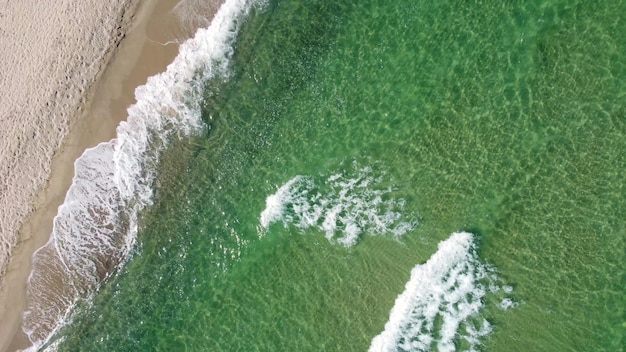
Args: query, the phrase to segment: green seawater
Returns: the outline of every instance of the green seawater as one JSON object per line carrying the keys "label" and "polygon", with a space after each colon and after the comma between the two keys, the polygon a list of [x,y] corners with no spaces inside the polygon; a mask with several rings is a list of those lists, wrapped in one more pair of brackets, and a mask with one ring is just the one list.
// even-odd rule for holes
{"label": "green seawater", "polygon": [[[516,307],[502,311],[489,297],[481,313],[495,328],[479,348],[489,351],[621,351],[624,341],[626,200],[626,1],[491,1],[275,0],[246,20],[239,37],[230,80],[207,84],[202,118],[210,127],[206,134],[174,141],[163,158],[153,206],[144,214],[136,252],[123,269],[99,291],[92,304],[79,307],[72,322],[61,331],[59,351],[366,351],[373,337],[383,330],[396,296],[402,292],[414,265],[425,262],[452,232],[463,230],[477,234],[480,259],[493,265],[502,281],[511,286]],[[381,180],[375,187],[392,190],[384,197],[404,200],[402,218],[419,224],[399,239],[386,235],[363,234],[351,249],[326,239],[322,230],[275,223],[263,230],[259,222],[267,197],[298,174],[322,180],[339,173],[353,178],[364,167]]]}

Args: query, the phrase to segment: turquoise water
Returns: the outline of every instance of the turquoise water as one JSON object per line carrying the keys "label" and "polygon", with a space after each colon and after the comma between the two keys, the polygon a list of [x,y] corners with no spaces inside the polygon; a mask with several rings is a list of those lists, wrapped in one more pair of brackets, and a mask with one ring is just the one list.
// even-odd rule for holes
{"label": "turquoise water", "polygon": [[[475,348],[493,351],[619,351],[624,337],[624,170],[626,166],[626,98],[625,2],[539,1],[492,2],[442,1],[343,1],[271,1],[262,11],[253,12],[241,29],[229,79],[210,81],[205,88],[202,115],[209,128],[204,134],[173,141],[160,161],[154,205],[143,213],[136,251],[125,267],[99,291],[91,303],[78,308],[73,321],[58,334],[60,351],[190,350],[223,351],[364,351],[384,329],[397,296],[402,293],[414,267],[432,259],[439,243],[458,230],[473,232],[481,262],[497,270],[499,285],[514,288],[507,297],[516,304],[511,310],[498,308],[503,292],[485,295],[481,311],[468,324],[486,319],[494,329]],[[310,183],[291,192],[283,212],[265,227],[260,220],[268,199],[300,174]],[[299,214],[298,205],[337,205],[347,198],[354,205],[342,207],[335,228],[328,230],[319,218],[307,223]],[[368,180],[345,196],[334,181]],[[356,244],[346,247],[339,241],[352,227],[358,226]],[[394,215],[379,227],[370,218]],[[457,349],[470,348],[468,341],[456,338]],[[349,217],[361,211],[370,217]]]}

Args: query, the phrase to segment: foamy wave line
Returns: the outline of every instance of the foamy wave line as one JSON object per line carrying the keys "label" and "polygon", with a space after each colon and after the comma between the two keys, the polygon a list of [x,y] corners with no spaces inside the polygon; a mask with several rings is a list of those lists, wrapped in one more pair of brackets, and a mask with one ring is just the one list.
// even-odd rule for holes
{"label": "foamy wave line", "polygon": [[[490,323],[478,314],[483,307],[483,299],[487,293],[503,292],[510,294],[512,287],[500,287],[494,269],[480,262],[475,251],[474,236],[466,232],[457,232],[439,244],[438,250],[426,263],[415,266],[403,292],[397,297],[383,332],[371,341],[370,352],[404,351],[454,351],[459,348],[463,339],[468,351],[475,351],[480,344],[480,339],[492,331]],[[512,298],[506,298],[502,301],[513,305],[500,304],[500,308],[507,309],[514,305]]]}
{"label": "foamy wave line", "polygon": [[381,187],[382,177],[375,177],[372,169],[368,167],[360,168],[354,163],[352,170],[356,175],[335,174],[320,182],[309,176],[296,176],[280,187],[275,194],[266,197],[266,207],[260,215],[261,233],[265,232],[273,222],[281,222],[287,227],[290,223],[301,229],[314,228],[324,232],[327,239],[336,241],[347,247],[355,245],[362,234],[379,235],[389,234],[399,237],[414,229],[416,222],[403,220],[404,200],[389,197],[394,189]]}
{"label": "foamy wave line", "polygon": [[77,302],[94,294],[101,283],[126,261],[135,243],[137,231],[137,217],[140,211],[151,204],[159,156],[173,136],[199,133],[205,128],[200,115],[200,104],[205,81],[214,78],[227,78],[240,24],[254,6],[264,4],[263,0],[228,0],[219,9],[208,28],[200,29],[193,38],[182,44],[178,56],[165,72],[149,78],[146,84],[135,90],[137,103],[129,108],[127,121],[117,127],[117,138],[87,150],[75,163],[75,176],[64,202],[59,208],[49,242],[35,253],[33,260],[33,270],[29,278],[27,290],[28,300],[22,328],[32,343],[31,350],[55,346],[54,342],[47,346],[48,340],[68,321],[72,309]]}

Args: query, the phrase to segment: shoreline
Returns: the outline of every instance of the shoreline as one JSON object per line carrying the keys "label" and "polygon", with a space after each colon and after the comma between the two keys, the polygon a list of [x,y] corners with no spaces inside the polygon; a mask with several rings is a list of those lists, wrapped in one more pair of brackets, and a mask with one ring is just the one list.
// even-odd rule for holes
{"label": "shoreline", "polygon": [[85,92],[81,98],[67,134],[63,139],[61,147],[55,150],[49,175],[42,189],[34,199],[33,210],[26,217],[19,231],[19,241],[13,249],[7,269],[0,286],[0,351],[12,351],[30,346],[27,336],[20,330],[23,311],[26,306],[26,283],[31,270],[31,259],[34,252],[47,243],[52,229],[52,221],[58,208],[63,202],[74,175],[74,161],[87,149],[115,137],[117,125],[127,117],[126,109],[135,101],[134,92],[136,87],[145,83],[147,78],[163,71],[178,53],[178,44],[193,35],[195,28],[187,28],[172,10],[183,2],[177,0],[157,0],[140,4],[126,3],[132,8],[131,15],[118,22],[120,40],[107,49],[109,55],[101,58],[101,68],[93,79],[92,85],[82,88]]}

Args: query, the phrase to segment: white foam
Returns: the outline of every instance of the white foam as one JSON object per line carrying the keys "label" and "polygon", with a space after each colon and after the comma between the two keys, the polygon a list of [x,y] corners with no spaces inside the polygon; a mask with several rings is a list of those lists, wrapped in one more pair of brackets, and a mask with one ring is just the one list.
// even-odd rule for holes
{"label": "white foam", "polygon": [[370,352],[396,351],[456,351],[462,338],[468,346],[468,350],[473,351],[480,345],[480,338],[490,333],[492,329],[490,323],[478,314],[483,307],[483,299],[489,290],[500,290],[494,270],[490,267],[480,262],[476,253],[472,234],[465,232],[457,232],[439,244],[438,250],[426,263],[415,266],[412,270],[410,280],[406,283],[405,290],[397,297],[383,332],[371,341]]}
{"label": "white foam", "polygon": [[297,183],[303,181],[303,176],[296,176],[278,189],[276,193],[267,197],[266,202],[266,207],[262,212],[260,218],[261,225],[266,228],[272,223],[280,220],[285,214],[287,204],[294,202],[292,188]]}
{"label": "white foam", "polygon": [[324,232],[326,237],[347,247],[353,246],[363,234],[378,235],[390,234],[398,238],[416,227],[416,222],[403,220],[404,199],[391,198],[393,189],[381,187],[382,177],[374,177],[372,168],[358,168],[355,164],[351,171],[357,175],[334,174],[321,181],[309,176],[296,176],[280,187],[277,192],[267,197],[266,207],[259,217],[263,234],[272,223],[281,222],[286,226],[293,225],[301,229],[315,228]]}
{"label": "white foam", "polygon": [[145,85],[137,88],[135,92],[137,103],[129,108],[127,121],[120,123],[117,129],[117,138],[87,150],[75,163],[75,176],[64,202],[59,208],[49,242],[35,253],[27,290],[28,297],[27,310],[24,315],[23,330],[29,337],[35,350],[49,339],[67,320],[76,302],[93,294],[100,284],[126,261],[135,243],[138,213],[151,203],[159,156],[172,137],[201,132],[205,127],[199,114],[204,82],[212,78],[228,78],[229,64],[234,52],[234,45],[241,21],[254,6],[263,4],[262,0],[228,0],[219,9],[209,27],[198,30],[195,37],[182,44],[178,56],[165,72],[149,78]]}
{"label": "white foam", "polygon": [[505,310],[516,307],[519,304],[510,298],[503,298],[499,304],[500,309]]}

